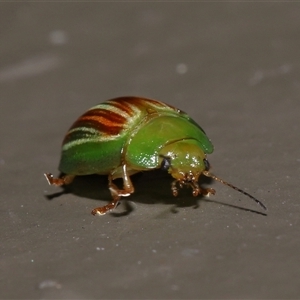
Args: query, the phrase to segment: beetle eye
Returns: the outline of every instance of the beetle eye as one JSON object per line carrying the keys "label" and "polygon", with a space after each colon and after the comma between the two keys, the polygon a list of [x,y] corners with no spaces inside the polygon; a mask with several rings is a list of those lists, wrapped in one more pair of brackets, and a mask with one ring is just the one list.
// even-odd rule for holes
{"label": "beetle eye", "polygon": [[207,159],[204,159],[203,161],[205,166],[205,170],[208,171],[210,169],[210,165]]}
{"label": "beetle eye", "polygon": [[163,159],[161,165],[161,169],[167,171],[171,165],[171,158],[169,157],[163,157]]}

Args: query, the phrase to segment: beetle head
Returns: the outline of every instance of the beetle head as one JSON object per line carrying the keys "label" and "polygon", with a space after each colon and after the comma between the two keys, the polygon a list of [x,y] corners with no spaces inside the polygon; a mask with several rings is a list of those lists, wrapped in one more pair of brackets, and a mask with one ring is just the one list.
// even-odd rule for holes
{"label": "beetle head", "polygon": [[188,186],[192,187],[194,196],[197,196],[201,190],[198,184],[198,178],[204,170],[208,171],[209,165],[204,152],[195,140],[191,139],[186,139],[173,142],[168,144],[162,148],[159,154],[160,158],[161,168],[168,171],[168,172],[175,180],[172,184],[172,190],[175,197],[178,193],[177,184],[179,187]]}
{"label": "beetle head", "polygon": [[193,190],[193,195],[196,196],[201,193],[201,194],[206,195],[215,193],[214,189],[201,189],[198,184],[199,176],[202,174],[224,184],[249,197],[266,210],[266,206],[260,201],[248,193],[216,176],[209,172],[210,166],[207,160],[204,152],[195,139],[185,139],[184,140],[180,140],[169,143],[162,148],[159,153],[160,165],[163,170],[167,170],[170,175],[175,179],[172,184],[171,188],[174,196],[178,196],[178,185],[181,189],[184,186],[190,186]]}

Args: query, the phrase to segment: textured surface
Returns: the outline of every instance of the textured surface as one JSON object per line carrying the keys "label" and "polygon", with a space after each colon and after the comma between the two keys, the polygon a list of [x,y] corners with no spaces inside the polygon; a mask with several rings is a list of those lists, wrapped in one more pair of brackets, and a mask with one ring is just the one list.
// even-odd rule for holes
{"label": "textured surface", "polygon": [[[0,94],[1,98],[0,191],[1,204],[0,249],[0,298],[50,299],[143,298],[182,299],[197,298],[299,298],[299,212],[299,173],[300,169],[299,112],[300,76],[299,53],[300,6],[296,3],[113,3],[0,3]],[[208,199],[193,199],[190,190],[182,191],[177,200],[171,196],[170,186],[171,178],[160,172],[148,173],[134,178],[136,193],[113,214],[94,218],[89,211],[110,199],[105,178],[94,176],[75,180],[68,194],[59,194],[62,189],[48,186],[42,172],[52,172],[56,174],[63,136],[74,120],[90,107],[104,100],[123,95],[137,95],[161,100],[184,110],[203,127],[215,145],[215,151],[209,157],[214,173],[261,199],[268,208],[267,216],[259,214],[260,208],[248,198],[218,183],[206,182],[207,186],[215,188],[218,194]]]}

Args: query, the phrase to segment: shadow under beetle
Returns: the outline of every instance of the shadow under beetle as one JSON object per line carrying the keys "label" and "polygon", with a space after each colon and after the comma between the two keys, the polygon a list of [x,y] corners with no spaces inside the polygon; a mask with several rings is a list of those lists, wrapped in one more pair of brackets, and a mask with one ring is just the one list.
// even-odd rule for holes
{"label": "shadow under beetle", "polygon": [[[201,174],[214,179],[248,196],[265,209],[265,205],[250,194],[217,177],[209,172],[210,167],[205,155],[213,153],[213,146],[202,128],[184,112],[174,107],[158,101],[137,97],[119,97],[94,106],[81,116],[71,127],[63,140],[62,151],[59,169],[65,175],[55,179],[51,173],[46,173],[45,176],[49,184],[59,186],[66,185],[72,182],[75,176],[95,174],[108,175],[109,187],[113,200],[107,205],[93,209],[91,213],[95,215],[103,215],[115,208],[122,197],[126,197],[135,192],[130,176],[136,173],[160,168],[167,171],[174,179],[171,185],[171,189],[174,196],[178,196],[178,188],[185,186],[191,187],[193,196],[215,194],[215,190],[210,188],[204,189],[199,186],[198,179]],[[119,189],[112,180],[122,177],[123,183],[123,189]]]}

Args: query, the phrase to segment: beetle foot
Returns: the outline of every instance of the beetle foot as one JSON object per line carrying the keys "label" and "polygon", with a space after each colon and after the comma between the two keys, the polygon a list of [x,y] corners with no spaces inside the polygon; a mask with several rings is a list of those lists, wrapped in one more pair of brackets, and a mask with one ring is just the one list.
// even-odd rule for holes
{"label": "beetle foot", "polygon": [[193,189],[192,193],[194,197],[198,196],[200,191],[198,187],[197,189]]}
{"label": "beetle foot", "polygon": [[109,188],[110,191],[113,198],[117,198],[130,196],[131,193],[125,190],[120,190],[113,184],[111,184]]}
{"label": "beetle foot", "polygon": [[176,180],[172,182],[171,187],[172,193],[174,197],[177,197],[178,195],[178,189],[176,185],[177,184],[177,180]]}
{"label": "beetle foot", "polygon": [[73,175],[66,175],[61,178],[54,178],[54,176],[50,173],[44,173],[44,175],[46,178],[49,184],[49,185],[53,185],[60,186],[70,184],[73,180],[75,176]]}
{"label": "beetle foot", "polygon": [[110,180],[109,187],[113,200],[108,204],[104,206],[93,209],[91,213],[93,215],[105,215],[106,213],[115,209],[120,201],[121,197],[126,197],[130,195],[134,190],[132,186],[128,187],[125,187],[125,189],[121,190]]}
{"label": "beetle foot", "polygon": [[[109,189],[113,199],[116,200],[121,198],[119,197],[127,197],[131,195],[134,191],[134,188],[131,182],[127,184],[124,183],[124,185],[123,189],[119,189],[112,181],[111,176],[109,179]],[[127,180],[129,180],[128,178]]]}
{"label": "beetle foot", "polygon": [[205,196],[209,196],[210,194],[215,195],[216,191],[215,190],[211,188],[206,188],[208,189],[201,189],[201,192],[200,193]]}
{"label": "beetle foot", "polygon": [[114,200],[112,201],[108,204],[104,206],[95,208],[91,211],[92,216],[93,215],[104,215],[108,212],[114,209],[115,209],[119,202],[119,198],[118,200]]}
{"label": "beetle foot", "polygon": [[174,197],[177,197],[178,195],[178,189],[172,189],[172,193]]}
{"label": "beetle foot", "polygon": [[197,182],[193,181],[190,183],[191,188],[193,189],[192,193],[194,197],[198,196],[199,194],[200,192],[201,194],[201,189],[198,184]]}

